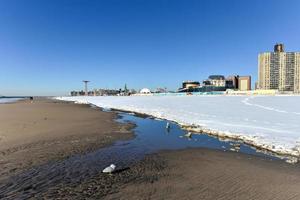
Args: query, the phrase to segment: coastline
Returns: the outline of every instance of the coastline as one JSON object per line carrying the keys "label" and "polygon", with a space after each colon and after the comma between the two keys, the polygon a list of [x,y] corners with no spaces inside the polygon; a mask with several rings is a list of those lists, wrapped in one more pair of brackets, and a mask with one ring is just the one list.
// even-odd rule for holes
{"label": "coastline", "polygon": [[16,103],[14,102],[25,100],[29,98],[25,97],[0,97],[0,104],[1,104]]}
{"label": "coastline", "polygon": [[[91,177],[75,183],[58,183],[42,192],[34,194],[34,198],[61,199],[157,199],[204,199],[208,200],[217,199],[262,199],[299,199],[300,195],[298,188],[300,181],[300,170],[298,164],[291,165],[279,160],[271,160],[246,154],[201,148],[189,148],[181,150],[167,150],[151,154],[110,176],[99,172]],[[11,120],[13,116],[24,117],[22,123],[27,124],[24,130],[37,131],[41,134],[47,134],[46,138],[37,134],[24,139],[19,143],[6,146],[7,151],[0,150],[1,160],[0,164],[3,169],[0,176],[0,183],[7,178],[34,168],[42,164],[59,162],[75,155],[83,155],[110,145],[117,140],[125,140],[133,138],[132,124],[121,124],[115,121],[118,112],[104,112],[97,108],[93,108],[89,105],[82,105],[69,102],[41,99],[31,104],[27,101],[6,104],[8,113],[7,120]],[[53,130],[57,135],[51,135],[44,133],[40,133],[40,127],[44,121],[50,129],[54,124],[61,128]],[[30,195],[30,190],[38,190],[40,182],[35,185],[26,187],[26,193]],[[9,199],[4,191],[0,184],[0,198]],[[18,197],[19,193],[10,193],[11,197]],[[81,128],[86,127],[85,131],[78,131],[78,124]],[[28,113],[32,116],[26,115],[22,116],[22,112]],[[74,112],[83,116],[79,118]],[[0,106],[0,112],[4,109]],[[7,124],[8,128],[13,124]],[[61,124],[70,124],[68,126]]]}
{"label": "coastline", "polygon": [[[142,112],[138,110],[132,110],[112,107],[108,109],[115,111],[119,111],[127,113],[133,113],[137,116],[148,117],[165,120],[175,123],[183,129],[193,133],[194,134],[205,134],[217,137],[221,139],[227,139],[235,141],[242,141],[243,143],[253,147],[261,151],[264,151],[274,155],[280,158],[287,158],[288,162],[293,164],[298,162],[300,157],[300,147],[295,147],[291,149],[286,149],[281,147],[279,148],[274,148],[274,145],[264,143],[258,140],[253,136],[244,135],[237,133],[231,132],[227,132],[211,129],[207,127],[202,127],[198,125],[193,124],[189,124],[182,122],[177,121],[173,119],[170,119],[166,117],[162,117],[161,114],[149,113]],[[83,104],[92,105],[97,107],[104,108],[87,100],[81,100],[69,98],[63,99],[56,97],[57,100],[64,101],[74,102],[77,104]]]}
{"label": "coastline", "polygon": [[45,163],[62,160],[71,156],[79,154],[84,154],[109,145],[118,140],[127,140],[135,137],[132,132],[133,124],[122,124],[115,121],[118,117],[116,113],[111,113],[103,112],[99,109],[94,109],[87,105],[79,105],[74,103],[51,100],[44,98],[35,100],[32,104],[29,100],[23,100],[12,103],[4,104],[0,104],[0,110],[1,114],[0,119],[0,168],[2,169],[0,175],[0,181],[20,172]]}
{"label": "coastline", "polygon": [[[129,114],[133,114],[138,117],[144,118],[148,118],[149,117],[153,119],[166,120],[168,121],[176,124],[182,129],[192,133],[193,134],[201,135],[202,134],[215,137],[221,140],[236,141],[240,141],[244,144],[248,145],[258,150],[259,151],[275,156],[279,158],[286,158],[288,163],[294,164],[299,162],[299,155],[297,154],[290,153],[278,151],[275,151],[271,148],[269,148],[263,145],[258,145],[251,140],[247,138],[242,137],[232,136],[224,134],[221,132],[213,130],[211,130],[207,128],[202,128],[198,126],[182,124],[176,121],[154,116],[146,113],[142,113],[138,112],[112,108],[111,110],[114,111],[119,112],[123,112]],[[97,106],[92,104],[87,103],[87,105],[90,105]]]}

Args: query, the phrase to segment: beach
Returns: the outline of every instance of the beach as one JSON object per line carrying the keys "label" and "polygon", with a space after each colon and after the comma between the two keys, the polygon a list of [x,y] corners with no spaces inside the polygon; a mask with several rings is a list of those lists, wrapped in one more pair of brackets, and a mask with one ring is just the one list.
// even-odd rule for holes
{"label": "beach", "polygon": [[[1,170],[0,177],[0,198],[5,199],[20,198],[25,193],[32,194],[31,198],[62,199],[208,199],[299,199],[300,169],[298,164],[289,164],[279,160],[271,160],[266,158],[240,153],[201,148],[191,148],[179,150],[160,151],[156,153],[147,155],[141,160],[136,161],[126,168],[120,169],[112,175],[103,174],[100,170],[92,176],[87,178],[82,177],[77,181],[56,182],[43,191],[38,189],[47,183],[26,186],[21,182],[15,185],[20,186],[19,190],[9,192],[9,187],[4,189],[1,185],[9,180],[17,181],[22,179],[12,178],[33,169],[38,172],[39,166],[61,163],[73,156],[85,154],[109,147],[116,141],[130,140],[135,137],[133,129],[134,124],[128,123],[119,123],[114,120],[118,118],[117,112],[103,112],[99,108],[67,102],[47,99],[38,99],[31,102],[26,100],[8,104],[0,104],[0,153],[0,164]],[[86,171],[93,167],[87,166]],[[62,173],[61,176],[68,176]]]}
{"label": "beach", "polygon": [[[300,199],[299,187],[300,181],[300,170],[298,165],[288,165],[282,162],[270,161],[265,160],[258,157],[241,154],[203,149],[185,149],[187,150],[171,151],[162,152],[145,160],[143,171],[144,176],[125,186],[116,194],[109,195],[106,199],[183,199],[227,200],[230,199],[242,200],[254,199],[258,200],[277,199]],[[150,163],[157,163],[152,167]],[[156,162],[151,162],[151,160],[156,160]]]}
{"label": "beach", "polygon": [[280,161],[278,162],[265,160],[258,157],[229,152],[224,152],[205,149],[185,149],[187,150],[169,151],[165,151],[155,154],[147,156],[141,161],[133,165],[128,169],[117,173],[112,176],[100,173],[91,179],[87,180],[75,185],[69,186],[62,184],[52,188],[37,197],[42,198],[49,198],[54,197],[64,199],[152,199],[181,199],[226,200],[230,199],[239,200],[249,200],[253,199],[260,200],[266,200],[299,199],[300,170],[298,165],[290,165]]}
{"label": "beach", "polygon": [[133,134],[130,130],[133,124],[119,124],[114,121],[117,117],[116,113],[101,112],[100,109],[94,109],[87,105],[81,105],[65,102],[46,99],[41,98],[33,101],[28,100],[24,100],[14,103],[0,104],[0,161],[0,166],[1,170],[0,175],[0,180],[6,178],[29,168],[52,161],[61,160],[76,154],[80,154],[90,152],[113,143],[114,141],[124,139],[124,140],[132,138]]}

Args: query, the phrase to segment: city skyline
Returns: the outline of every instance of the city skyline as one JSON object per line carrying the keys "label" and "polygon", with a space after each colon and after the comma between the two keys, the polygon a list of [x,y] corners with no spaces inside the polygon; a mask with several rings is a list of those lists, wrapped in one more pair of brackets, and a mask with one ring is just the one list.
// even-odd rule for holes
{"label": "city skyline", "polygon": [[[64,95],[73,90],[83,89],[82,80],[90,80],[89,88],[122,88],[126,82],[128,87],[138,89],[146,87],[153,89],[159,87],[166,87],[171,90],[176,90],[184,80],[203,80],[211,74],[243,74],[252,76],[252,87],[257,79],[258,62],[257,57],[259,53],[272,51],[272,46],[276,43],[284,43],[291,52],[300,50],[299,28],[294,26],[300,19],[298,11],[300,2],[292,1],[288,4],[283,4],[279,1],[247,1],[241,2],[236,0],[224,1],[131,1],[124,2],[120,1],[53,1],[49,2],[31,1],[16,1],[0,1],[0,44],[0,95]],[[268,4],[268,10],[263,6]]]}

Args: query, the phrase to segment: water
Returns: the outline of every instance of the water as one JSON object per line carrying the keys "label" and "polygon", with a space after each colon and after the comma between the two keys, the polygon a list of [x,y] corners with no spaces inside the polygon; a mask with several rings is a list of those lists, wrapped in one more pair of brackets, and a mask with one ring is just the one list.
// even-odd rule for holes
{"label": "water", "polygon": [[22,99],[24,99],[24,97],[0,97],[0,104],[5,103],[12,103],[18,101]]}
{"label": "water", "polygon": [[136,138],[130,141],[130,146],[138,147],[139,151],[141,150],[149,153],[153,153],[162,150],[172,150],[190,148],[203,148],[216,149],[225,151],[230,149],[234,144],[240,144],[240,152],[253,155],[257,155],[268,158],[273,158],[273,156],[257,152],[255,148],[249,146],[242,143],[231,141],[222,141],[216,137],[211,136],[204,134],[193,134],[191,138],[185,137],[186,131],[181,129],[176,123],[169,122],[171,127],[169,131],[165,128],[167,123],[167,120],[154,120],[151,118],[147,118],[145,119],[137,117],[133,115],[128,115],[123,113],[119,115],[123,118],[119,122],[129,122],[131,121],[138,125],[135,130]]}
{"label": "water", "polygon": [[[134,139],[127,141],[118,141],[111,146],[106,148],[102,148],[94,152],[81,155],[73,156],[63,161],[49,163],[45,165],[39,166],[12,177],[4,183],[0,184],[0,198],[7,198],[11,199],[18,198],[28,198],[39,193],[46,192],[50,187],[54,187],[58,184],[75,184],[87,179],[91,178],[101,171],[105,167],[113,163],[117,165],[117,170],[128,167],[135,162],[141,160],[145,155],[162,150],[169,150],[200,147],[203,148],[217,149],[227,151],[231,148],[233,144],[237,144],[239,142],[230,142],[222,141],[214,137],[203,134],[201,135],[194,135],[190,138],[182,136],[187,133],[174,123],[170,123],[171,127],[168,132],[166,128],[166,120],[154,120],[150,118],[143,118],[128,114],[120,113],[120,117],[117,121],[123,123],[132,122],[137,125],[134,131],[136,135]],[[240,143],[240,152],[247,154],[255,155],[270,159],[279,159],[270,155],[257,152],[254,148]]]}

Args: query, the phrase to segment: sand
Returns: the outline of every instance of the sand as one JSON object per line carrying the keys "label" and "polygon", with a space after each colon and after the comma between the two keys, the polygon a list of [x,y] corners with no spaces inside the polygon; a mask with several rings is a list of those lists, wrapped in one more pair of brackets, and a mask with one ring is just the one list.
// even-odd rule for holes
{"label": "sand", "polygon": [[29,100],[21,101],[16,103],[0,104],[0,170],[0,180],[26,169],[52,161],[60,160],[76,154],[89,152],[108,145],[119,139],[128,139],[133,137],[133,133],[129,130],[134,126],[131,124],[121,124],[114,121],[118,116],[114,113],[102,112],[98,109],[92,108],[87,105],[81,105],[59,101],[55,101],[46,99],[37,99],[32,104]]}
{"label": "sand", "polygon": [[[273,161],[259,157],[233,152],[226,152],[197,148],[191,149],[158,152],[157,154],[148,155],[143,159],[112,175],[104,174],[100,172],[92,177],[75,183],[59,183],[40,193],[34,193],[33,199],[168,199],[241,200],[256,199],[260,200],[277,199],[300,199],[300,169],[298,164],[292,165],[279,160]],[[115,140],[132,138],[133,134],[129,131],[132,125],[117,124],[114,120],[117,114],[103,112],[98,109],[93,109],[86,105],[77,105],[70,103],[45,100],[38,100],[32,104],[27,101],[12,104],[0,105],[1,148],[0,166],[1,170],[0,176],[0,184],[4,177],[9,177],[14,174],[21,173],[37,165],[50,162],[58,162],[72,155],[93,151],[111,144]],[[20,190],[20,194],[9,194],[0,190],[0,198],[9,199],[7,196],[18,198],[23,193],[28,193],[34,188],[30,186]],[[24,187],[21,182],[19,187]]]}
{"label": "sand", "polygon": [[165,162],[164,167],[155,172],[152,168],[148,169],[146,165],[145,175],[140,176],[152,177],[142,181],[136,180],[121,188],[119,192],[108,196],[106,199],[145,199],[184,199],[227,200],[254,199],[258,200],[293,199],[300,199],[300,172],[299,165],[293,165],[287,164],[281,161],[272,161],[266,160],[253,156],[248,156],[244,154],[201,149],[186,149],[188,150],[172,151],[163,152],[151,157],[153,159],[158,158]]}
{"label": "sand", "polygon": [[94,177],[90,179],[74,185],[66,185],[62,184],[49,189],[46,193],[41,194],[36,197],[40,198],[81,199],[134,199],[138,200],[143,199],[162,199],[223,200],[267,200],[300,199],[300,170],[298,165],[293,165],[285,163],[281,161],[272,161],[253,156],[238,153],[226,152],[204,149],[185,149],[187,150],[168,151],[146,156],[143,160],[133,165],[128,169],[117,173],[112,176],[100,173]]}

